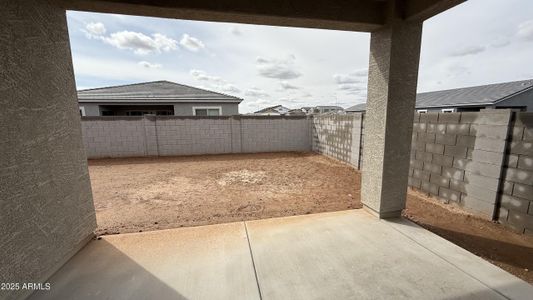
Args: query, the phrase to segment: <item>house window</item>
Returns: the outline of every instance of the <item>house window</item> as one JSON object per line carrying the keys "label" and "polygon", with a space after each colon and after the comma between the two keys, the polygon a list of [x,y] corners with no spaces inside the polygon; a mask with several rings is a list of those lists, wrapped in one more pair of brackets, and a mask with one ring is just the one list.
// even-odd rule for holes
{"label": "house window", "polygon": [[221,114],[221,107],[193,107],[193,115],[196,116],[220,116]]}
{"label": "house window", "polygon": [[453,108],[449,109],[442,109],[441,111],[444,113],[451,113],[455,112],[455,109]]}
{"label": "house window", "polygon": [[149,114],[151,114],[151,112],[145,111],[127,111],[126,114],[128,116],[141,116]]}
{"label": "house window", "polygon": [[114,112],[112,111],[102,111],[101,114],[103,116],[114,116]]}
{"label": "house window", "polygon": [[79,107],[80,116],[86,116],[85,108],[83,107]]}
{"label": "house window", "polygon": [[427,113],[427,109],[420,109],[416,111],[418,112],[416,113]]}
{"label": "house window", "polygon": [[171,111],[156,111],[156,115],[161,115],[166,116],[173,115],[173,112]]}

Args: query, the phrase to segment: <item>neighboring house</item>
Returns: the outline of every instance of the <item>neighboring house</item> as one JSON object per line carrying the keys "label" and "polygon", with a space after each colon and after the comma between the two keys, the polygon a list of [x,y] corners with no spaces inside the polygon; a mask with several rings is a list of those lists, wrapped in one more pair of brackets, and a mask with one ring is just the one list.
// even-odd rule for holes
{"label": "neighboring house", "polygon": [[206,116],[235,115],[239,114],[238,107],[242,99],[232,96],[176,83],[168,81],[156,81],[150,82],[82,90],[78,91],[78,99],[81,116],[141,116],[146,114],[161,115],[192,116]]}
{"label": "neighboring house", "polygon": [[345,110],[347,113],[360,112],[365,112],[366,110],[366,103],[361,103],[350,107]]}
{"label": "neighboring house", "polygon": [[[523,81],[518,81],[463,88],[431,92],[421,93],[417,94],[416,105],[417,112],[428,112],[432,111],[445,112],[478,111],[482,109],[502,109],[509,108],[522,111],[533,111],[533,80],[527,80]],[[358,104],[346,109],[346,112],[364,112],[366,109],[366,103]]]}
{"label": "neighboring house", "polygon": [[277,106],[273,106],[262,109],[253,113],[253,114],[258,115],[270,115],[268,116],[275,115],[284,115],[289,112],[290,109],[281,105],[275,105]]}
{"label": "neighboring house", "polygon": [[305,116],[306,114],[306,113],[303,108],[301,109],[292,109],[287,112],[286,115],[293,116]]}
{"label": "neighboring house", "polygon": [[313,107],[302,107],[301,110],[307,114],[311,114]]}
{"label": "neighboring house", "polygon": [[299,109],[290,109],[281,105],[275,105],[277,106],[268,107],[258,111],[257,111],[252,114],[259,115],[309,115],[313,114],[334,113],[344,113],[344,108],[337,106],[323,106],[307,107],[303,107]]}
{"label": "neighboring house", "polygon": [[344,112],[344,109],[342,107],[338,106],[315,106],[308,110],[308,114],[314,114],[333,113],[339,113]]}

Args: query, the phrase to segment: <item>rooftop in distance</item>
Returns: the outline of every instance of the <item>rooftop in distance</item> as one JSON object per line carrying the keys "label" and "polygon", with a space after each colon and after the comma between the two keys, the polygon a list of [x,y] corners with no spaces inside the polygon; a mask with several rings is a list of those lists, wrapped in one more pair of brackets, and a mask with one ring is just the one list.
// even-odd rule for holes
{"label": "rooftop in distance", "polygon": [[[444,108],[452,108],[461,111],[467,107],[476,108],[482,108],[495,106],[503,108],[523,107],[529,111],[533,110],[533,79],[517,81],[462,88],[422,93],[417,93],[416,106],[417,109],[428,109],[428,110]],[[348,112],[360,112],[366,110],[366,103],[362,103],[350,107],[345,110]]]}
{"label": "rooftop in distance", "polygon": [[157,81],[107,87],[79,90],[78,95],[79,102],[123,101],[128,102],[139,100],[143,102],[149,101],[152,102],[168,102],[183,101],[187,102],[193,100],[195,102],[208,99],[211,102],[235,102],[240,103],[243,99],[233,96],[168,81]]}

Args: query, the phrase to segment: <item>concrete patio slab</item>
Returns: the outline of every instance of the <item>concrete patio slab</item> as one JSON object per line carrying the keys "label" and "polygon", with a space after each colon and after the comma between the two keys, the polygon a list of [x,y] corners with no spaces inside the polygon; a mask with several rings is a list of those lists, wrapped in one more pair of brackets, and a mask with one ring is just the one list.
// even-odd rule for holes
{"label": "concrete patio slab", "polygon": [[129,234],[106,236],[91,243],[81,251],[51,278],[51,290],[35,293],[32,299],[210,299],[259,299],[259,295],[244,225],[240,222],[217,225]]}
{"label": "concrete patio slab", "polygon": [[379,220],[362,210],[336,212],[234,223],[110,236],[91,242],[50,279],[51,290],[36,292],[32,299],[402,299],[529,299],[533,293],[532,286],[461,248],[408,221],[400,219],[391,221]]}
{"label": "concrete patio slab", "polygon": [[[443,239],[432,239],[433,244],[422,245],[408,235],[412,234],[424,236],[428,239],[435,235],[407,221],[393,225],[388,221],[379,220],[362,210],[356,210],[246,222],[261,293],[264,299],[471,299],[505,299],[509,296],[513,299],[530,299],[533,289],[530,285]],[[495,278],[501,278],[504,285],[490,284],[483,272]],[[408,225],[422,232],[401,232],[395,228]],[[444,259],[435,248],[450,252]]]}
{"label": "concrete patio slab", "polygon": [[458,268],[468,275],[475,279],[509,299],[533,299],[533,287],[515,276],[505,271],[485,260],[431,232],[403,218],[401,219],[383,221],[387,222],[394,228],[417,243]]}

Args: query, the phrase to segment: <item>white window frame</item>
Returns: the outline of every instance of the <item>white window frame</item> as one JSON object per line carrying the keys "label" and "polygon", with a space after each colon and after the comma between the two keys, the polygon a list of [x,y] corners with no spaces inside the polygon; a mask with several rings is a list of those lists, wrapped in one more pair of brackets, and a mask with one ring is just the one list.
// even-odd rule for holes
{"label": "white window frame", "polygon": [[86,116],[85,107],[81,106],[80,105],[79,109],[81,113],[81,116]]}
{"label": "white window frame", "polygon": [[193,106],[192,108],[193,116],[196,116],[196,110],[199,109],[218,109],[219,113],[219,116],[223,115],[222,114],[222,107],[220,106]]}
{"label": "white window frame", "polygon": [[445,109],[441,109],[441,112],[446,113],[451,113],[456,112],[456,109],[454,108],[449,108]]}
{"label": "white window frame", "polygon": [[419,109],[418,108],[417,113],[426,113],[429,111],[426,109]]}

